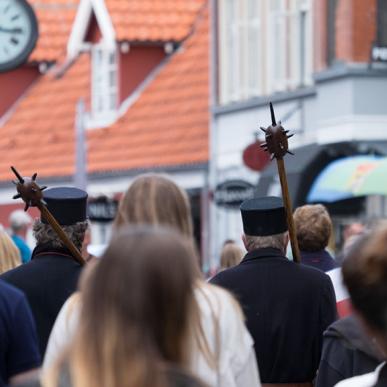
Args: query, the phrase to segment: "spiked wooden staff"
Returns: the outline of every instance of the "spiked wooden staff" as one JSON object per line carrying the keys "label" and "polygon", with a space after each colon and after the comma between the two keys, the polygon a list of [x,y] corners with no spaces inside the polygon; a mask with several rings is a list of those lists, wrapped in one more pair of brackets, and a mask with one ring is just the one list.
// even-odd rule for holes
{"label": "spiked wooden staff", "polygon": [[21,198],[25,202],[25,206],[24,210],[27,211],[29,207],[37,207],[40,211],[43,217],[51,226],[57,234],[63,243],[70,251],[75,260],[84,266],[85,261],[79,251],[68,237],[56,220],[47,208],[43,198],[42,191],[48,187],[40,187],[36,182],[37,172],[30,178],[21,176],[15,168],[11,165],[11,169],[19,181],[12,181],[15,185],[18,193],[14,195],[13,199]]}
{"label": "spiked wooden staff", "polygon": [[260,129],[265,133],[265,138],[266,142],[260,146],[271,154],[271,161],[276,157],[278,173],[280,179],[282,194],[286,213],[292,252],[293,260],[298,263],[300,262],[300,254],[294,224],[292,207],[290,198],[284,161],[283,157],[288,153],[292,155],[294,154],[288,150],[288,139],[295,134],[288,134],[289,131],[282,128],[280,120],[277,125],[272,103],[270,101],[270,108],[272,125],[266,128],[261,127]]}

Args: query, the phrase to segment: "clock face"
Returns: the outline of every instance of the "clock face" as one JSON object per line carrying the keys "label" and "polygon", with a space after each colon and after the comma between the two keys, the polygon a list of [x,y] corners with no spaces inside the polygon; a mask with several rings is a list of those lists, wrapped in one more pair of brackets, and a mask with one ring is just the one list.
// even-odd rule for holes
{"label": "clock face", "polygon": [[38,35],[37,21],[34,13],[30,5],[24,0],[0,0],[0,71],[5,71],[13,69],[25,62],[35,46]]}

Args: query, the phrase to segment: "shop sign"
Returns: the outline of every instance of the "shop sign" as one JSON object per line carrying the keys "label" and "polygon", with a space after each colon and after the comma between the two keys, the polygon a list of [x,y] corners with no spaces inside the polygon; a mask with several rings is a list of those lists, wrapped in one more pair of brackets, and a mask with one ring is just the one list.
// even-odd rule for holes
{"label": "shop sign", "polygon": [[255,142],[249,145],[244,149],[243,154],[243,161],[246,166],[255,171],[262,171],[266,167],[270,160],[270,156],[269,153],[264,151],[260,146],[263,142],[259,141],[255,141]]}
{"label": "shop sign", "polygon": [[214,195],[214,200],[217,205],[230,208],[238,208],[244,200],[249,199],[254,197],[255,190],[255,186],[247,181],[239,180],[230,180],[217,185]]}
{"label": "shop sign", "polygon": [[372,51],[372,61],[387,62],[387,46],[373,46]]}
{"label": "shop sign", "polygon": [[118,206],[118,200],[112,199],[105,196],[101,196],[99,197],[90,199],[88,203],[88,216],[91,221],[102,222],[111,222],[115,217],[117,212]]}

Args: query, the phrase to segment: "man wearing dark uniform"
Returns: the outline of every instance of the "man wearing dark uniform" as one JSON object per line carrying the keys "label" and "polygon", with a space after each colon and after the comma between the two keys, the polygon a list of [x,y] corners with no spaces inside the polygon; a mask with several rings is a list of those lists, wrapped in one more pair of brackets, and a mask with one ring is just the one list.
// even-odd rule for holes
{"label": "man wearing dark uniform", "polygon": [[336,319],[336,304],[333,286],[329,277],[323,272],[288,260],[285,255],[289,239],[287,229],[285,210],[281,199],[276,197],[267,197],[248,200],[242,203],[241,209],[244,233],[243,238],[247,253],[239,265],[221,272],[210,281],[229,290],[239,299],[247,319],[247,326],[255,342],[255,349],[262,383],[269,385],[281,384],[281,386],[311,386],[317,370],[321,354],[323,331]]}
{"label": "man wearing dark uniform", "polygon": [[[41,354],[44,355],[50,332],[57,316],[62,306],[66,300],[76,289],[81,270],[81,266],[72,256],[70,251],[65,247],[50,225],[42,219],[35,221],[33,228],[34,234],[37,241],[37,245],[33,252],[31,261],[1,275],[0,278],[23,291],[26,296],[32,311],[36,324]],[[66,187],[48,189],[44,194],[44,199],[49,210],[78,249],[81,248],[87,225],[86,213],[87,193],[81,189]]]}

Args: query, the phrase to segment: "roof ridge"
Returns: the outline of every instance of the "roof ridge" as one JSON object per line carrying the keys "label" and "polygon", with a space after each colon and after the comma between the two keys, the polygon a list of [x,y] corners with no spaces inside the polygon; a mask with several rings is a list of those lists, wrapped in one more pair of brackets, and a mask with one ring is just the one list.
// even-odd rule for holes
{"label": "roof ridge", "polygon": [[202,21],[202,19],[206,17],[205,14],[209,4],[209,0],[204,0],[203,3],[198,11],[194,21],[190,30],[186,37],[182,40],[182,44],[192,36],[196,31],[198,27]]}

